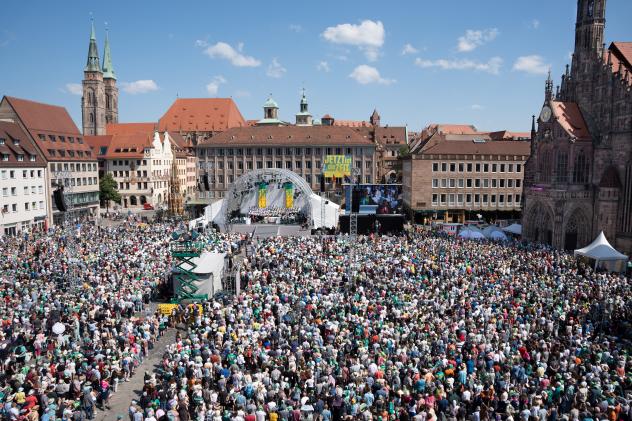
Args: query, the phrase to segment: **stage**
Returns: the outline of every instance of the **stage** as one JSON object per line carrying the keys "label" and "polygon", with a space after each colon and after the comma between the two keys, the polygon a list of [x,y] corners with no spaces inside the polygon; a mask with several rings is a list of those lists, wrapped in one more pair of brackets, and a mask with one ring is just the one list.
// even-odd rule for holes
{"label": "stage", "polygon": [[310,236],[310,230],[305,230],[299,225],[281,225],[259,224],[233,224],[230,232],[246,234],[252,234],[254,238],[268,238],[278,236],[284,237],[297,236]]}

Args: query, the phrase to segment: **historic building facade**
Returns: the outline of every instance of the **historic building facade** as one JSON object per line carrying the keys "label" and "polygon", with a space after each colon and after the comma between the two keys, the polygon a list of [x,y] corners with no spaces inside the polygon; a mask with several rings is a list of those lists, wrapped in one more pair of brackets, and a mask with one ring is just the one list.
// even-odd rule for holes
{"label": "historic building facade", "polygon": [[109,40],[107,33],[104,48],[104,57],[103,64],[101,68],[99,57],[94,26],[92,24],[87,63],[84,69],[84,80],[82,81],[83,93],[81,101],[82,111],[82,122],[83,134],[87,136],[106,134],[106,124],[118,123],[118,89],[116,85],[116,76],[112,63]]}
{"label": "historic building facade", "polygon": [[[48,225],[64,223],[66,215],[78,220],[98,218],[99,192],[97,160],[65,108],[13,97],[4,97],[0,103],[0,119],[14,122],[29,135],[46,162],[46,181],[47,201],[46,199]],[[71,208],[66,212],[60,212],[51,196],[59,186],[64,186],[66,203]]]}
{"label": "historic building facade", "polygon": [[44,228],[47,212],[47,201],[46,162],[27,132],[13,121],[1,120],[0,126],[0,235],[15,235],[25,230]]}
{"label": "historic building facade", "polygon": [[467,125],[440,125],[434,124],[425,128],[420,139],[412,145],[410,154],[402,159],[403,175],[403,202],[412,219],[419,223],[427,223],[432,220],[439,220],[462,223],[469,219],[476,219],[476,214],[483,214],[487,219],[514,218],[521,211],[524,165],[530,153],[530,143],[524,139],[524,134],[507,135],[507,131],[490,133],[477,131],[475,127]]}
{"label": "historic building facade", "polygon": [[607,49],[604,43],[605,15],[606,0],[578,0],[577,19],[575,30],[575,48],[571,65],[562,77],[561,86],[555,90],[550,75],[546,83],[544,103],[538,119],[537,132],[534,123],[531,156],[526,165],[525,182],[525,211],[523,215],[523,235],[526,239],[551,244],[557,248],[569,250],[585,246],[602,230],[610,241],[619,249],[629,254],[632,248],[632,42],[613,42]]}

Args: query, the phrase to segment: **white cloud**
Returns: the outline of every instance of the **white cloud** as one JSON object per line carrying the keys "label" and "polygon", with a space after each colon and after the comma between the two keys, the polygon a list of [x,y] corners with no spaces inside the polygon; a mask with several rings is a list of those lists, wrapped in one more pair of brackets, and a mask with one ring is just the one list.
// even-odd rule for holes
{"label": "white cloud", "polygon": [[445,70],[473,70],[486,72],[495,75],[499,74],[500,68],[502,66],[503,60],[499,57],[493,57],[487,62],[479,62],[467,59],[457,60],[437,59],[439,60],[425,60],[418,57],[415,61],[415,65],[422,68],[429,68],[436,67]]}
{"label": "white cloud", "polygon": [[411,54],[415,54],[419,52],[419,50],[417,49],[409,43],[408,43],[404,45],[404,46],[401,53],[403,55]]}
{"label": "white cloud", "polygon": [[385,32],[383,23],[379,21],[364,20],[359,25],[346,23],[326,28],[322,35],[327,41],[335,44],[350,45],[356,46],[362,50],[370,61],[375,61],[379,56],[379,49],[384,45]]}
{"label": "white cloud", "polygon": [[546,75],[551,65],[544,63],[543,57],[536,55],[530,55],[528,56],[522,56],[517,59],[513,66],[513,71],[520,71],[531,74],[538,75]]}
{"label": "white cloud", "polygon": [[457,48],[459,52],[467,52],[472,51],[485,43],[493,41],[498,35],[499,33],[498,29],[494,28],[479,30],[467,30],[464,36],[458,37],[458,44]]}
{"label": "white cloud", "polygon": [[206,85],[206,89],[209,95],[214,96],[218,93],[220,85],[224,84],[227,82],[225,78],[220,75],[216,75],[218,76],[213,77],[212,81],[208,84]]}
{"label": "white cloud", "polygon": [[325,72],[329,72],[331,70],[327,61],[320,61],[317,66],[317,70]]}
{"label": "white cloud", "polygon": [[540,26],[540,21],[537,19],[533,19],[530,25],[532,29],[536,29],[537,30]]}
{"label": "white cloud", "polygon": [[303,28],[302,27],[300,24],[290,24],[289,27],[290,30],[297,33],[301,32]]}
{"label": "white cloud", "polygon": [[485,107],[479,104],[474,104],[469,107],[473,110],[483,110]]}
{"label": "white cloud", "polygon": [[243,43],[239,43],[236,49],[224,42],[218,42],[210,47],[206,41],[197,40],[195,44],[199,47],[205,48],[204,53],[205,54],[212,58],[218,58],[226,60],[236,67],[257,67],[262,63],[254,57],[242,54],[243,47]]}
{"label": "white cloud", "polygon": [[358,65],[354,70],[349,76],[351,78],[355,80],[359,83],[364,85],[369,84],[376,83],[385,85],[389,85],[397,81],[393,79],[388,79],[382,78],[379,72],[376,68],[366,65]]}
{"label": "white cloud", "polygon": [[287,71],[278,61],[277,58],[273,58],[272,63],[268,66],[266,74],[270,77],[275,78],[282,78]]}
{"label": "white cloud", "polygon": [[122,89],[126,92],[130,94],[141,94],[150,92],[155,91],[159,89],[158,85],[152,80],[139,80],[132,82],[121,82]]}
{"label": "white cloud", "polygon": [[73,95],[83,96],[83,89],[81,84],[77,83],[68,83],[65,85],[65,89],[64,91]]}

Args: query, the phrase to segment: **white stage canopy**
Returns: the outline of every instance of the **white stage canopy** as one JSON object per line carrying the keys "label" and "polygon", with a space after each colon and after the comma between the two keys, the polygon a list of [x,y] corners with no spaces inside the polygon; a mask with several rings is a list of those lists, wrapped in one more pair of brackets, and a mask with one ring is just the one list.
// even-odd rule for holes
{"label": "white stage canopy", "polygon": [[461,231],[458,235],[460,238],[469,239],[484,239],[485,235],[479,230],[475,228],[468,226]]}
{"label": "white stage canopy", "polygon": [[597,267],[600,262],[627,262],[629,257],[619,252],[611,246],[602,231],[592,243],[585,247],[574,251],[574,256],[583,256],[596,260],[595,267]]}
{"label": "white stage canopy", "polygon": [[510,225],[507,227],[503,228],[503,231],[506,232],[516,235],[521,235],[522,231],[522,227],[521,224],[513,223],[515,224]]}

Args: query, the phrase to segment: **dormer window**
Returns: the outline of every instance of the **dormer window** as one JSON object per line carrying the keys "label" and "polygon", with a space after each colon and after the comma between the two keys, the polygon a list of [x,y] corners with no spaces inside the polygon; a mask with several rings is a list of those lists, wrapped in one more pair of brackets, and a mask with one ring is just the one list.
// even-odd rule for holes
{"label": "dormer window", "polygon": [[24,160],[24,155],[22,154],[18,154],[17,157],[17,161],[19,162],[23,162]]}
{"label": "dormer window", "polygon": [[9,159],[9,155],[7,154],[2,154],[2,161],[8,161]]}
{"label": "dormer window", "polygon": [[35,162],[36,161],[36,157],[35,155],[31,155],[30,154],[29,159],[31,162]]}
{"label": "dormer window", "polygon": [[5,144],[5,140],[4,138],[0,138],[0,145],[4,145]]}
{"label": "dormer window", "polygon": [[19,146],[20,144],[20,140],[18,139],[13,139],[13,142],[14,146]]}

